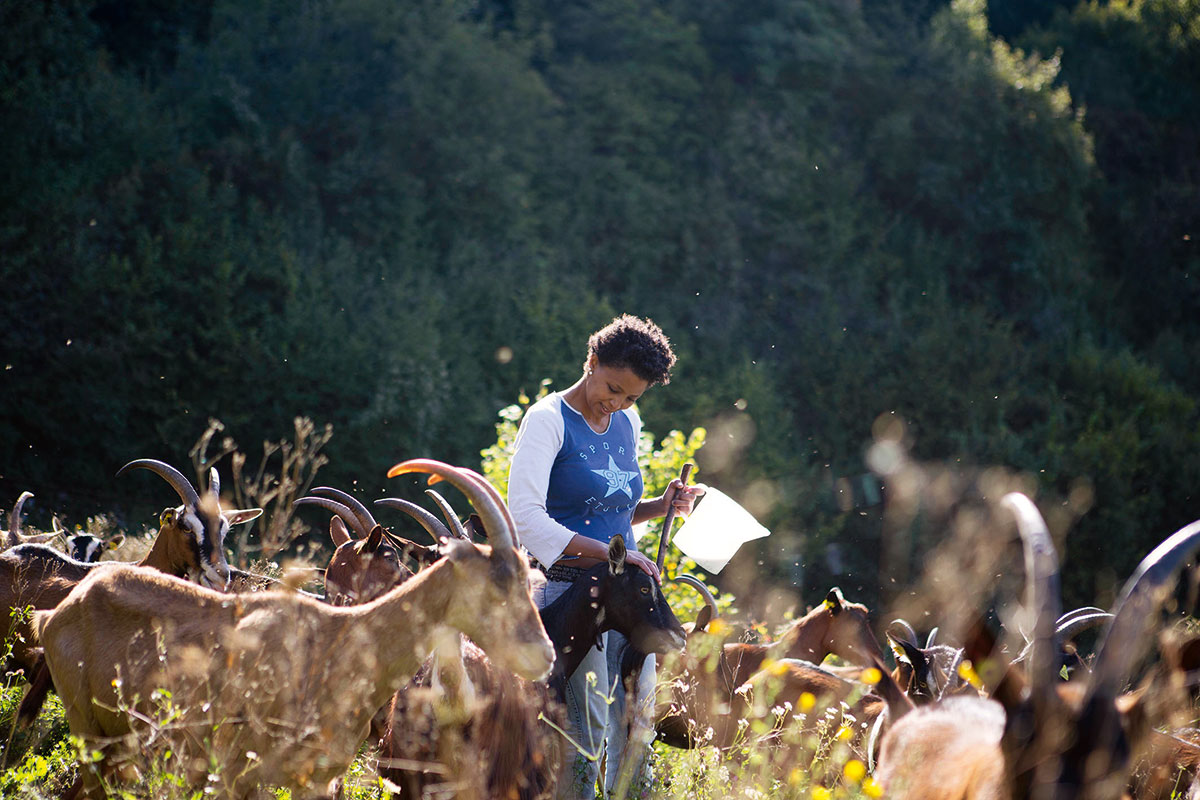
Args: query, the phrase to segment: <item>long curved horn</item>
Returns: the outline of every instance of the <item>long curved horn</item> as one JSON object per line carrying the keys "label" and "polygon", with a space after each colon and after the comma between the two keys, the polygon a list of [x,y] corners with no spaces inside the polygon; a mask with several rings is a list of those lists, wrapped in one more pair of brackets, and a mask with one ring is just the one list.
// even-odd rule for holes
{"label": "long curved horn", "polygon": [[448,526],[453,530],[456,537],[470,541],[470,537],[465,531],[460,520],[447,500],[439,493],[431,489],[426,489],[425,494],[429,496],[440,509],[445,519]]}
{"label": "long curved horn", "polygon": [[18,498],[10,514],[8,531],[10,538],[14,538],[19,535],[20,531],[23,506],[26,501],[34,496],[32,492],[27,491],[23,491]]}
{"label": "long curved horn", "polygon": [[[1084,631],[1101,625],[1109,621],[1114,617],[1111,613],[1092,607],[1083,607],[1063,614],[1055,624],[1055,636],[1060,648],[1060,662],[1063,645]],[[1020,663],[1026,661],[1032,648],[1032,641],[1013,659],[1013,663]]]}
{"label": "long curved horn", "polygon": [[311,494],[331,498],[349,507],[360,519],[360,523],[366,536],[378,524],[371,513],[363,503],[345,491],[331,487],[318,487],[310,490]]}
{"label": "long curved horn", "polygon": [[[914,647],[919,647],[917,633],[911,624],[906,620],[902,618],[896,618],[890,622],[887,628],[887,634],[895,641],[900,642],[905,641]],[[897,628],[903,634],[903,638],[892,633],[892,628]]]}
{"label": "long curved horn", "polygon": [[1114,616],[1095,661],[1086,700],[1098,697],[1112,697],[1121,691],[1128,675],[1144,651],[1147,638],[1147,618],[1160,608],[1165,593],[1176,572],[1200,545],[1200,519],[1172,534],[1145,557],[1125,584],[1114,611]]}
{"label": "long curved horn", "polygon": [[[455,538],[455,534],[431,513],[422,507],[403,498],[382,498],[374,501],[374,504],[397,509],[412,517],[438,542],[445,538]],[[466,538],[465,535],[456,538]]]}
{"label": "long curved horn", "polygon": [[1109,613],[1105,610],[1097,607],[1080,607],[1064,613],[1060,616],[1056,622],[1056,628],[1067,624],[1075,618],[1084,615],[1090,615],[1098,613]]}
{"label": "long curved horn", "polygon": [[[470,468],[459,466],[458,471],[470,479],[492,499],[501,511],[511,533],[515,547],[519,547],[520,543],[516,524],[506,503],[498,491],[485,476]],[[431,477],[430,484],[435,483],[436,479]]]}
{"label": "long curved horn", "polygon": [[515,547],[521,546],[516,523],[506,502],[499,492],[485,476],[470,468],[461,468],[464,473],[475,481],[494,501],[500,509],[509,527]]}
{"label": "long curved horn", "polygon": [[706,585],[697,578],[689,574],[685,574],[675,577],[673,582],[684,584],[693,587],[700,593],[704,600],[706,605],[710,608],[712,616],[716,617],[718,613],[717,604],[715,599]]}
{"label": "long curved horn", "polygon": [[341,518],[343,522],[360,537],[364,538],[369,534],[369,530],[364,530],[360,518],[346,505],[324,497],[302,497],[293,501],[293,506],[304,505],[312,505],[323,508]]}
{"label": "long curved horn", "polygon": [[1056,627],[1056,634],[1061,642],[1069,641],[1081,632],[1101,625],[1112,620],[1115,615],[1104,611],[1099,611],[1094,613],[1076,615]]}
{"label": "long curved horn", "polygon": [[493,488],[490,492],[478,483],[482,476],[462,468],[458,468],[432,459],[412,459],[394,465],[386,474],[389,478],[412,473],[426,473],[432,475],[429,482],[435,482],[439,478],[447,481],[464,493],[479,513],[494,551],[515,553],[515,527],[505,505],[498,501],[498,494]]}
{"label": "long curved horn", "polygon": [[138,468],[144,468],[157,474],[165,480],[175,489],[185,506],[194,509],[198,507],[200,500],[198,492],[189,480],[178,470],[166,463],[155,459],[139,459],[128,463],[118,470],[115,476],[119,477],[130,470]]}
{"label": "long curved horn", "polygon": [[1061,614],[1058,562],[1057,555],[1044,520],[1033,502],[1024,494],[1013,492],[1002,498],[1001,505],[1015,514],[1019,534],[1023,544],[1026,578],[1026,608],[1033,616],[1034,621],[1028,659],[1031,688],[1041,691],[1047,690],[1054,684],[1058,660],[1054,637],[1054,622]]}

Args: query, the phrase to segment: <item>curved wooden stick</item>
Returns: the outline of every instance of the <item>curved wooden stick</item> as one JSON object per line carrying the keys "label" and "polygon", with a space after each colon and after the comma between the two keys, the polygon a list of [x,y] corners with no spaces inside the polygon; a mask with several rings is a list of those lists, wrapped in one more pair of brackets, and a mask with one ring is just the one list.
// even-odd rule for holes
{"label": "curved wooden stick", "polygon": [[[674,500],[679,490],[677,488],[669,500],[666,514],[664,518],[656,560],[657,567],[661,574],[664,564],[667,546],[669,542],[671,528],[675,518]],[[679,476],[682,483],[685,487],[694,465],[690,463],[684,463]]]}

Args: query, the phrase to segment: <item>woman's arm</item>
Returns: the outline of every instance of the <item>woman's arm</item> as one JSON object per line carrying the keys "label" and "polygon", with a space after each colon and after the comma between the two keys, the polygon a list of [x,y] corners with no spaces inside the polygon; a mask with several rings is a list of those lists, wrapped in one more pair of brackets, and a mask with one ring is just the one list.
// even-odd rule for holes
{"label": "woman's arm", "polygon": [[521,543],[541,563],[548,566],[559,560],[576,534],[550,517],[546,505],[551,469],[563,440],[562,418],[554,407],[548,404],[531,407],[522,420],[515,443],[510,469],[507,495],[509,508],[516,523]]}

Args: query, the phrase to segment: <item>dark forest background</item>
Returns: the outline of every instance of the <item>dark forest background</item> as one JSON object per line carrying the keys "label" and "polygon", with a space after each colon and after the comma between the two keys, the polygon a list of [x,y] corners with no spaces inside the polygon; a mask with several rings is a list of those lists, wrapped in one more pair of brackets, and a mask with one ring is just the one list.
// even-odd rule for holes
{"label": "dark forest background", "polygon": [[[1104,598],[1150,546],[1200,514],[1200,0],[1100,2],[885,0],[244,0],[11,1],[0,7],[0,506],[32,490],[31,522],[165,505],[161,482],[112,477],[126,460],[151,456],[182,466],[212,416],[247,450],[290,436],[297,414],[334,427],[320,481],[378,497],[389,465],[415,455],[477,465],[501,410],[547,377],[562,389],[578,376],[587,334],[621,311],[653,317],[671,335],[680,358],[673,382],[648,393],[639,407],[651,432],[708,427],[700,478],[735,495],[753,490],[773,537],[758,544],[764,570],[816,597],[832,582],[869,601],[888,577],[879,562],[881,518],[863,456],[881,414],[902,419],[914,459],[966,470],[998,465],[1036,478],[1045,504],[1091,495],[1063,544],[1066,601]],[[916,567],[938,535],[931,530],[909,553]]]}

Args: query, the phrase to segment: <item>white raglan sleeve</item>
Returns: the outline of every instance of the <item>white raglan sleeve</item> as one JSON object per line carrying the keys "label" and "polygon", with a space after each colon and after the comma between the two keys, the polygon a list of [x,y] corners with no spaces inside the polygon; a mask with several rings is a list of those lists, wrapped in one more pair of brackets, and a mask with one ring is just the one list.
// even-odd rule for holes
{"label": "white raglan sleeve", "polygon": [[564,439],[563,423],[560,411],[554,405],[539,403],[530,408],[522,420],[515,442],[508,483],[508,505],[516,524],[521,543],[543,566],[553,565],[562,555],[568,543],[575,533],[550,517],[546,506],[551,468]]}

